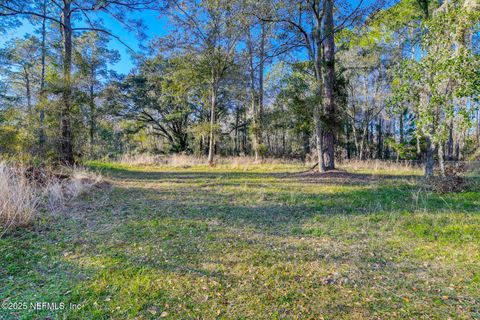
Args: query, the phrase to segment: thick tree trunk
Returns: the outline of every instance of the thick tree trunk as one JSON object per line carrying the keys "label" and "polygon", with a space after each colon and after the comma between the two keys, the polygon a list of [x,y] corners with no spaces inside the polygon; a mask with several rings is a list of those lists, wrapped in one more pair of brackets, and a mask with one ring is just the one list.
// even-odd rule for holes
{"label": "thick tree trunk", "polygon": [[72,93],[71,73],[72,59],[72,36],[71,15],[70,7],[71,3],[70,0],[65,0],[62,15],[62,32],[64,49],[63,74],[64,78],[63,103],[60,113],[61,127],[60,156],[60,160],[64,163],[68,165],[74,164],[72,131],[71,126],[71,115]]}
{"label": "thick tree trunk", "polygon": [[325,4],[324,31],[324,60],[325,64],[323,69],[324,73],[324,100],[323,98],[325,114],[328,124],[324,131],[324,135],[326,147],[326,170],[331,170],[335,169],[335,136],[334,129],[336,125],[335,116],[334,85],[335,87],[335,63],[334,59],[335,53],[334,33],[333,4],[333,0],[326,0]]}

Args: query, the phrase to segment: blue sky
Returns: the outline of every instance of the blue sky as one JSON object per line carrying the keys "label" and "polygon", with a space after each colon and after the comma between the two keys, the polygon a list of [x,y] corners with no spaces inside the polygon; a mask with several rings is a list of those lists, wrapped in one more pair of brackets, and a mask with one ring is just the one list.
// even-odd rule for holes
{"label": "blue sky", "polygon": [[[145,40],[145,44],[156,36],[160,36],[165,35],[168,31],[168,23],[167,18],[164,17],[160,18],[158,12],[145,10],[145,11],[140,12],[130,15],[131,18],[142,18],[147,28],[145,32],[149,37]],[[117,36],[130,47],[138,53],[140,50],[140,44],[135,34],[132,33],[125,29],[119,22],[107,15],[103,15],[104,24],[107,29]],[[126,74],[133,68],[134,64],[131,57],[131,52],[121,43],[115,39],[110,39],[109,48],[118,50],[121,56],[120,61],[110,66],[112,69],[120,73]],[[24,35],[34,33],[34,28],[28,21],[24,20],[22,25],[14,29],[9,29],[0,39],[0,46],[10,39]],[[75,26],[81,26],[81,23]]]}
{"label": "blue sky", "polygon": [[[160,18],[158,12],[145,10],[132,15],[133,18],[142,18],[147,29],[145,32],[148,36],[144,44],[157,36],[162,36],[167,34],[168,30],[168,20],[165,16]],[[109,16],[105,16],[104,20],[106,28],[111,31],[130,47],[138,53],[140,50],[140,44],[135,34],[128,31],[117,21]],[[111,49],[115,49],[119,51],[121,55],[121,60],[112,67],[115,71],[126,74],[131,70],[134,65],[134,63],[131,58],[131,51],[121,43],[115,39],[111,39],[109,46]]]}
{"label": "blue sky", "polygon": [[[169,30],[168,18],[164,16],[159,18],[159,12],[151,10],[144,10],[132,13],[129,18],[142,19],[147,29],[143,32],[149,36],[145,41],[145,45],[150,40],[158,36],[162,36],[167,34]],[[136,52],[140,52],[140,44],[135,34],[132,33],[125,29],[120,22],[105,14],[101,14],[105,27],[118,37]],[[109,46],[110,49],[118,50],[121,56],[120,61],[112,65],[110,68],[120,73],[127,74],[133,68],[134,64],[131,53],[124,45],[115,39],[111,39]],[[25,34],[34,32],[34,27],[25,20],[24,23],[19,27],[15,29],[10,29],[4,36],[0,38],[0,46],[13,37],[18,37]],[[370,5],[375,0],[365,0],[363,5]],[[357,1],[353,0],[349,0],[352,6],[357,6]],[[82,26],[81,22],[77,22],[76,27]]]}

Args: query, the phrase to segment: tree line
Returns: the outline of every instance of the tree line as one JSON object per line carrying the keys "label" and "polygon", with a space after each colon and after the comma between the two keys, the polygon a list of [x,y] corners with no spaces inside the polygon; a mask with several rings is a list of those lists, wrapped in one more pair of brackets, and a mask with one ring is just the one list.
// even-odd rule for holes
{"label": "tree line", "polygon": [[[256,0],[179,0],[159,1],[143,0],[103,1],[44,0],[33,3],[16,0],[0,0],[0,30],[6,32],[26,23],[34,27],[32,34],[7,39],[0,50],[0,153],[34,157],[69,164],[82,159],[113,158],[126,153],[185,153],[205,156],[211,165],[219,155],[250,155],[258,159],[269,156],[308,159],[317,163],[319,171],[334,170],[336,161],[347,159],[374,159],[417,160],[426,163],[425,174],[431,176],[436,162],[444,173],[444,160],[465,160],[479,156],[480,132],[479,113],[480,71],[478,38],[480,4],[474,0],[431,1],[427,0],[376,1],[368,4],[343,0]],[[149,10],[168,20],[166,34],[145,40],[147,30],[142,19],[133,19],[131,13],[136,11],[138,16]],[[122,41],[122,37],[110,31],[103,21],[107,16],[135,34],[145,47],[141,52],[135,52]],[[120,60],[120,53],[108,47],[111,41],[119,42],[131,52],[136,65],[127,75],[112,71],[112,65]]]}

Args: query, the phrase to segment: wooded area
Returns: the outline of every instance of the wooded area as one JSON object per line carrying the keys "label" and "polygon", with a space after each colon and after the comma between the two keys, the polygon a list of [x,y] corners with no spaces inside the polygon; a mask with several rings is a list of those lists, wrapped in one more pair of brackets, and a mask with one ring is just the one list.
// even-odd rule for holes
{"label": "wooded area", "polygon": [[[443,160],[471,160],[479,157],[480,127],[478,107],[479,79],[478,1],[452,1],[404,0],[393,3],[377,1],[367,3],[343,1],[229,1],[225,0],[203,1],[186,0],[170,1],[57,1],[43,0],[34,2],[3,0],[0,5],[1,27],[5,32],[27,21],[35,27],[33,34],[7,40],[1,48],[0,109],[0,153],[70,164],[87,159],[114,159],[123,154],[161,154],[182,153],[207,156],[208,162],[213,165],[216,156],[251,155],[257,159],[268,157],[316,160],[320,171],[335,169],[335,160],[356,159],[417,160],[426,163],[426,176],[432,174],[435,161],[443,173]],[[106,15],[142,39],[149,31],[142,26],[142,20],[130,18],[130,13],[152,11],[169,19],[168,32],[145,43],[143,52],[130,51],[137,66],[127,75],[115,73],[110,66],[121,58],[118,51],[107,48],[110,40],[124,43],[120,35],[112,33],[101,20]]]}

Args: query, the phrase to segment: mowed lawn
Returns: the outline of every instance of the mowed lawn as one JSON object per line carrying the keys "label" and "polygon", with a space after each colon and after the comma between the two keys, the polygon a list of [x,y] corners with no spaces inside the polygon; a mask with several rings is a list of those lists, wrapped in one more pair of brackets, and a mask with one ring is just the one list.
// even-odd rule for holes
{"label": "mowed lawn", "polygon": [[[180,168],[168,167],[131,167],[112,164],[92,163],[111,182],[111,186],[86,195],[55,216],[45,215],[33,228],[12,233],[0,239],[0,302],[54,302],[67,304],[63,310],[16,310],[0,309],[0,319],[327,319],[480,319],[480,191],[475,189],[457,194],[437,195],[420,190],[420,172],[337,172],[324,175],[302,172],[307,168],[293,165],[219,166],[212,169],[202,166]],[[67,307],[71,303],[77,305],[77,310]]]}

